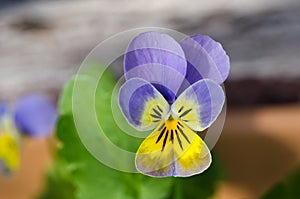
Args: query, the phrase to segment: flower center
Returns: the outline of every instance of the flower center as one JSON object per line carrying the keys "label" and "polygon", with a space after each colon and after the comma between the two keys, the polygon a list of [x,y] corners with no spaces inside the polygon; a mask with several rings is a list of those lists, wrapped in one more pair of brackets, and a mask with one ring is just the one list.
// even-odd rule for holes
{"label": "flower center", "polygon": [[158,130],[160,133],[156,141],[156,144],[162,142],[162,146],[161,151],[163,151],[167,143],[170,142],[173,144],[175,139],[178,143],[181,149],[183,150],[183,146],[182,143],[183,139],[187,141],[186,142],[190,143],[189,139],[185,133],[184,132],[184,126],[178,119],[174,119],[171,115],[161,126]]}

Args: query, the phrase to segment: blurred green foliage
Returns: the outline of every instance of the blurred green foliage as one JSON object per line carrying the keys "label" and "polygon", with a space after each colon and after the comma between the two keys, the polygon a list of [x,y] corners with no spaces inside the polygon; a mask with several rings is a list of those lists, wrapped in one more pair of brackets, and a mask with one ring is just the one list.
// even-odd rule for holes
{"label": "blurred green foliage", "polygon": [[300,168],[299,168],[290,175],[288,177],[285,181],[279,183],[273,186],[261,199],[299,199],[300,197]]}
{"label": "blurred green foliage", "polygon": [[[89,153],[80,140],[76,130],[72,113],[72,95],[74,83],[74,77],[66,85],[63,91],[59,105],[59,109],[61,114],[57,125],[56,134],[62,146],[58,151],[55,163],[49,173],[47,188],[41,199],[55,198],[64,199],[70,199],[74,198],[83,199],[107,198],[114,199],[182,199],[190,198],[197,199],[204,199],[212,196],[216,189],[218,184],[223,177],[220,165],[213,154],[214,159],[210,168],[202,174],[188,178],[153,178],[140,174],[126,173],[112,169],[104,165],[97,160]],[[105,132],[113,132],[107,135],[111,141],[120,147],[130,151],[136,151],[142,139],[134,138],[122,132],[115,123],[110,106],[113,89],[116,83],[115,79],[109,71],[105,71],[102,77],[99,81],[95,97],[95,103],[98,119]],[[84,81],[88,85],[98,81],[93,71],[102,69],[99,65],[93,65],[83,79],[77,78],[77,81]],[[85,97],[84,90],[81,97]]]}
{"label": "blurred green foliage", "polygon": [[48,176],[48,180],[46,190],[39,198],[40,199],[69,199],[76,198],[75,195],[75,188],[73,184],[71,183],[72,181],[70,169],[68,169],[69,165],[65,162],[62,162],[62,160],[58,160],[55,164],[50,170]]}

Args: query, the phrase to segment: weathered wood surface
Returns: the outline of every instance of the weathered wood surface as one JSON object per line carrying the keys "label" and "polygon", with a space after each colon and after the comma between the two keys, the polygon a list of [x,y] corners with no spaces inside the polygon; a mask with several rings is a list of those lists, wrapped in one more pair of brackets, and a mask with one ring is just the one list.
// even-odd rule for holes
{"label": "weathered wood surface", "polygon": [[111,35],[130,28],[145,26],[160,26],[175,29],[187,34],[201,33],[208,34],[223,43],[231,58],[232,68],[230,80],[235,81],[241,79],[254,78],[265,79],[270,78],[281,79],[300,78],[300,58],[299,54],[300,44],[300,9],[295,0],[282,1],[278,0],[250,1],[229,1],[219,0],[210,2],[196,1],[189,2],[168,0],[151,3],[147,0],[135,1],[108,0],[104,1],[44,1],[24,3],[13,6],[8,6],[0,8],[0,99],[13,100],[25,93],[32,91],[42,91],[47,93],[55,100],[64,83],[78,68],[81,62],[90,50],[100,42]]}

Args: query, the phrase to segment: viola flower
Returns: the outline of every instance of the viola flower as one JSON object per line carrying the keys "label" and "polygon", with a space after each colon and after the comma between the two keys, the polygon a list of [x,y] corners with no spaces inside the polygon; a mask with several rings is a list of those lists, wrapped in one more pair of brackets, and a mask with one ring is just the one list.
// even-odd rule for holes
{"label": "viola flower", "polygon": [[135,128],[142,131],[154,129],[152,133],[142,142],[137,152],[135,161],[137,170],[144,174],[155,177],[164,177],[168,176],[185,177],[201,173],[210,166],[212,158],[208,147],[197,133],[205,130],[214,122],[220,113],[224,104],[225,96],[220,84],[224,82],[229,73],[229,59],[221,45],[207,36],[199,35],[188,37],[178,42],[168,35],[157,32],[145,32],[134,38],[128,46],[124,59],[124,68],[126,81],[120,89],[119,96],[119,105],[127,121]]}
{"label": "viola flower", "polygon": [[14,120],[16,125],[20,132],[28,136],[35,137],[45,137],[49,136],[53,132],[55,125],[57,117],[57,112],[55,107],[47,98],[42,95],[36,94],[31,94],[22,98],[16,103],[14,116]]}
{"label": "viola flower", "polygon": [[53,131],[56,122],[57,114],[55,107],[48,99],[41,95],[37,94],[32,94],[24,97],[18,100],[14,109],[12,112],[5,103],[0,103],[0,170],[3,173],[11,173],[15,171],[19,166],[20,159],[21,137],[21,133],[27,136],[34,137],[46,137],[50,135]]}

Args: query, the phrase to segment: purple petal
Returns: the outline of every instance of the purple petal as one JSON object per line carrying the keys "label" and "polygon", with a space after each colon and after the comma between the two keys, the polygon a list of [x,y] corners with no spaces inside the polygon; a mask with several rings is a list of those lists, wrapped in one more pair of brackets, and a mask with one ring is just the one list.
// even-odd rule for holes
{"label": "purple petal", "polygon": [[169,109],[169,105],[160,93],[156,90],[154,86],[142,79],[138,78],[133,78],[125,82],[125,84],[121,87],[119,95],[119,101],[120,107],[125,117],[130,124],[134,127],[140,130],[149,130],[154,128],[158,125],[162,117],[168,113]]}
{"label": "purple petal", "polygon": [[227,78],[229,74],[230,66],[229,58],[225,51],[220,43],[215,41],[211,38],[207,36],[203,35],[197,34],[184,39],[179,42],[185,53],[188,64],[187,67],[187,73],[186,78],[189,84],[192,84],[197,81],[203,78],[211,79],[220,84],[224,82]]}
{"label": "purple petal", "polygon": [[126,53],[124,57],[124,65],[125,77],[128,81],[128,79],[136,77],[144,79],[151,83],[154,83],[156,88],[163,94],[165,98],[172,102],[175,100],[175,96],[181,84],[185,77],[186,73],[186,62],[184,52],[180,46],[173,38],[166,34],[157,32],[146,32],[135,37],[129,45],[127,49]]}
{"label": "purple petal", "polygon": [[204,79],[195,83],[183,92],[172,106],[172,112],[179,116],[182,120],[184,122],[192,129],[196,131],[202,131],[207,128],[216,120],[222,109],[225,101],[225,95],[223,90],[221,86],[217,84],[213,81],[208,79]]}
{"label": "purple petal", "polygon": [[1,119],[3,115],[4,116],[8,111],[8,107],[6,103],[4,102],[0,102],[0,117]]}
{"label": "purple petal", "polygon": [[181,73],[179,73],[172,68],[170,67],[166,67],[162,65],[158,64],[151,64],[150,68],[149,65],[142,65],[134,68],[126,73],[128,77],[129,76],[130,76],[134,77],[137,73],[139,74],[139,78],[146,80],[152,84],[164,97],[169,103],[173,103],[175,100],[175,96],[178,90],[182,83],[181,79],[183,79],[183,77]]}
{"label": "purple petal", "polygon": [[15,121],[16,125],[21,132],[27,135],[35,137],[45,137],[51,134],[54,129],[57,117],[57,113],[54,105],[45,97],[41,95],[37,94],[32,94],[22,98],[17,102],[15,110]]}

